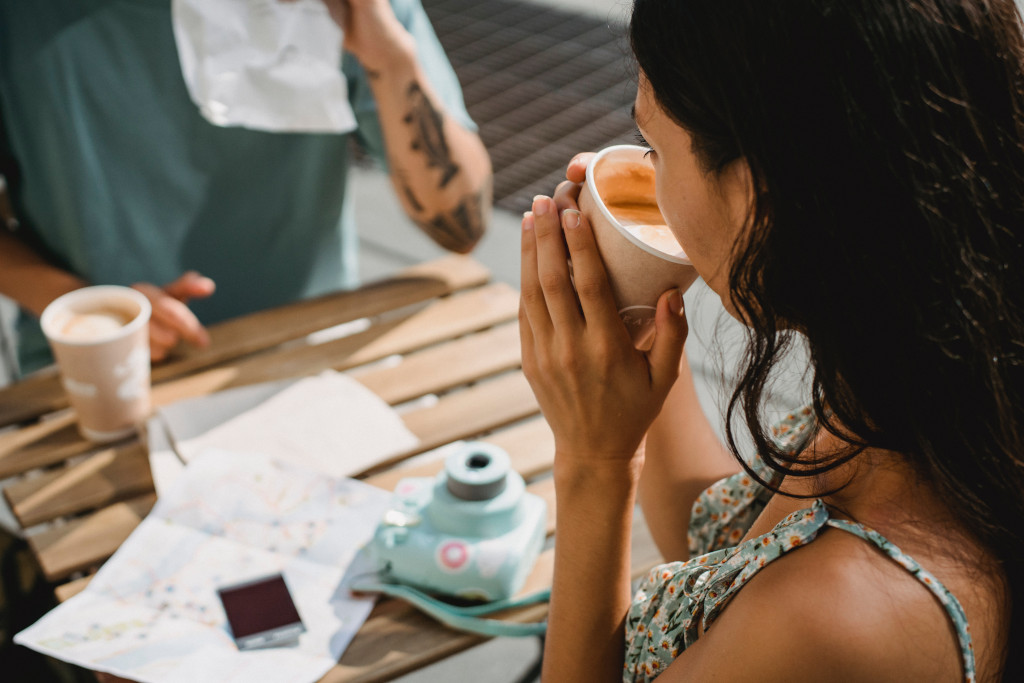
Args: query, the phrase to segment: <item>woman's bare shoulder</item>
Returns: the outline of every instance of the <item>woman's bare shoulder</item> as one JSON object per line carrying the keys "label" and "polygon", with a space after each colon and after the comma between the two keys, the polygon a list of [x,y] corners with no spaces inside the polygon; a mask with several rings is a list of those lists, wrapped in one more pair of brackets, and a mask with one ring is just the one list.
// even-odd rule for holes
{"label": "woman's bare shoulder", "polygon": [[669,680],[781,680],[903,681],[907,680],[962,681],[962,661],[956,634],[941,604],[923,584],[871,544],[851,534],[829,528],[809,545],[794,550],[765,566],[733,597],[718,618],[666,673]]}

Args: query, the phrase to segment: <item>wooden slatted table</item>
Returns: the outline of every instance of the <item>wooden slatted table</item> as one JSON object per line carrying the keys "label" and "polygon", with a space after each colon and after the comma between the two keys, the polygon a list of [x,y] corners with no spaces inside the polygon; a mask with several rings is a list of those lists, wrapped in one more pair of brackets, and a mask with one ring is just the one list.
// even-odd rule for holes
{"label": "wooden slatted table", "polygon": [[[153,370],[153,401],[156,406],[233,387],[314,374],[326,369],[345,371],[393,405],[414,401],[401,417],[420,441],[417,448],[359,477],[389,490],[403,477],[436,475],[443,462],[406,462],[416,454],[459,439],[484,439],[505,449],[532,492],[543,497],[549,505],[549,535],[554,529],[553,439],[521,370],[517,321],[518,293],[506,284],[490,282],[489,272],[470,258],[452,256],[408,269],[395,276],[363,287],[239,318],[210,327],[211,344],[207,349],[187,351]],[[99,449],[80,438],[55,373],[35,376],[0,391],[0,426],[18,425],[0,434],[0,478],[14,477],[3,491],[46,576],[62,601],[83,589],[96,569],[117,549],[154,505],[156,497],[144,442],[137,438]],[[382,599],[325,682],[389,680],[477,644],[482,638],[450,630],[398,600]],[[661,560],[642,522],[635,523],[633,563],[637,576]],[[523,591],[528,593],[550,585],[554,552],[544,551]],[[307,335],[348,322],[366,319],[364,330],[314,344]],[[547,605],[535,605],[500,616],[530,622],[544,617]],[[424,397],[437,397],[420,405],[414,402]]]}

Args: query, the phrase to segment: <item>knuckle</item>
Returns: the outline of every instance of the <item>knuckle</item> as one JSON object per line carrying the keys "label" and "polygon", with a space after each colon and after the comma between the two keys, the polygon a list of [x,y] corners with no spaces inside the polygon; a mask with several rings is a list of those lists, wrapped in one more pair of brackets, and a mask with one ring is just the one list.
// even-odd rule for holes
{"label": "knuckle", "polygon": [[576,289],[580,300],[595,301],[602,299],[605,295],[607,290],[606,283],[596,278],[583,278],[585,279],[576,278]]}
{"label": "knuckle", "polygon": [[562,291],[565,287],[566,281],[562,274],[557,272],[548,272],[540,274],[539,278],[542,289],[546,292],[557,292]]}
{"label": "knuckle", "polygon": [[583,366],[583,362],[576,349],[571,346],[562,346],[557,353],[557,365],[570,374],[573,374],[581,370]]}
{"label": "knuckle", "polygon": [[[582,254],[590,252],[593,243],[588,239],[582,230],[571,230],[566,232],[566,243],[573,253],[578,254]],[[581,221],[587,220],[581,217]]]}
{"label": "knuckle", "polygon": [[621,366],[622,362],[619,340],[606,335],[596,335],[592,341],[591,346],[591,354],[589,360],[589,368],[592,375],[602,381],[612,377]]}
{"label": "knuckle", "polygon": [[521,300],[525,305],[530,306],[544,303],[544,294],[540,289],[532,288],[524,289],[521,293]]}
{"label": "knuckle", "polygon": [[602,374],[610,374],[611,370],[619,364],[619,347],[615,344],[608,337],[602,336],[595,341],[595,355],[597,362],[597,366]]}
{"label": "knuckle", "polygon": [[553,376],[558,369],[559,364],[555,358],[547,350],[538,350],[535,358],[533,362],[533,371],[541,376]]}
{"label": "knuckle", "polygon": [[557,216],[557,212],[551,212],[542,216],[535,216],[534,221],[536,237],[537,241],[545,243],[555,240],[561,241],[563,239]]}

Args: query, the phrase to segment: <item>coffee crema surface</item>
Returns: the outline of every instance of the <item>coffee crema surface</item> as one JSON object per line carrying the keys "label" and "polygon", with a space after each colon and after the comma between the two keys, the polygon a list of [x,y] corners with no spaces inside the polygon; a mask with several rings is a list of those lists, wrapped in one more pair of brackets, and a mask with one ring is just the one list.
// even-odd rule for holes
{"label": "coffee crema surface", "polygon": [[685,253],[666,223],[655,201],[655,173],[651,164],[635,163],[618,163],[614,164],[600,164],[596,170],[595,185],[608,211],[623,228],[640,241],[659,251],[672,256],[685,258]]}
{"label": "coffee crema surface", "polygon": [[86,312],[67,312],[58,327],[59,336],[67,341],[78,342],[93,342],[105,340],[117,334],[122,328],[133,320],[134,316],[120,310],[107,308]]}

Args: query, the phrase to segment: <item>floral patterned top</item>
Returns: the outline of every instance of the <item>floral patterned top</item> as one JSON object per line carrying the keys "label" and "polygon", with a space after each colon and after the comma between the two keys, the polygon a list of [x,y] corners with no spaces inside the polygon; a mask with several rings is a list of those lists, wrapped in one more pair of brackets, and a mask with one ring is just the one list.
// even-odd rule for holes
{"label": "floral patterned top", "polygon": [[[738,544],[773,494],[742,472],[722,480],[705,490],[693,505],[689,533],[690,561],[664,564],[653,569],[637,590],[626,622],[626,653],[623,682],[648,681],[655,678],[719,616],[731,597],[762,568],[790,550],[813,541],[825,526],[842,529],[873,543],[930,589],[944,607],[956,630],[963,659],[964,681],[975,682],[975,664],[969,627],[961,603],[928,571],[875,531],[860,524],[831,518],[825,505],[819,498],[808,508],[791,513],[766,534]],[[796,454],[813,430],[813,412],[809,407],[788,415],[772,429],[778,443],[790,453]],[[768,481],[773,474],[758,458],[751,469]]]}

